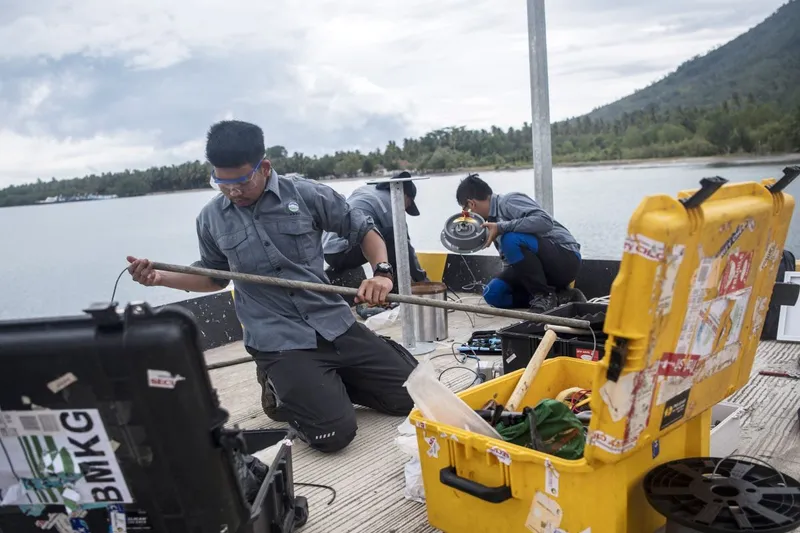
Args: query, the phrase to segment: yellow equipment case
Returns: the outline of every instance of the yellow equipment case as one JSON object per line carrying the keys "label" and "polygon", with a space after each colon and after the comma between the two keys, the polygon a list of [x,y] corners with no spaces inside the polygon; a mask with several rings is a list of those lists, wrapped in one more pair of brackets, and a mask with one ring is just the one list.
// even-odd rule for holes
{"label": "yellow equipment case", "polygon": [[[783,179],[729,184],[722,178],[705,178],[698,190],[644,198],[630,219],[620,270],[612,286],[604,331],[608,335],[602,360],[594,362],[564,357],[545,360],[521,404],[530,407],[571,387],[591,388],[591,417],[583,458],[567,460],[426,419],[417,408],[409,416],[416,426],[430,524],[448,533],[514,532],[557,533],[651,533],[665,523],[645,499],[641,480],[651,468],[671,460],[708,455],[711,407],[741,388],[748,381],[793,210],[795,199],[781,191],[795,176],[787,173]],[[504,404],[524,370],[520,370],[458,394],[471,407],[477,410],[493,397]]]}

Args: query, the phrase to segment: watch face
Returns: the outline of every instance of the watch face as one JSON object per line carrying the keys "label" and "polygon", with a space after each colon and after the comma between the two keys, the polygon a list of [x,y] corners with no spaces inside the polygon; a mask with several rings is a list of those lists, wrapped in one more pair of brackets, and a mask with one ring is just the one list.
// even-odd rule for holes
{"label": "watch face", "polygon": [[375,266],[378,271],[387,272],[391,272],[392,268],[391,264],[387,263],[379,263]]}

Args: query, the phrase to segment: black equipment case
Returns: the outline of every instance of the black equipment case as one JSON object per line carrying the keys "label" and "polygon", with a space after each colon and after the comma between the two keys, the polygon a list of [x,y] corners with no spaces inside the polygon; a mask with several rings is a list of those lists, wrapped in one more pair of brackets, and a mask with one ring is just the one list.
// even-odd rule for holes
{"label": "black equipment case", "polygon": [[[88,309],[85,316],[0,322],[0,503],[0,533],[40,533],[44,530],[104,533],[111,531],[169,533],[290,533],[307,520],[307,501],[294,495],[290,430],[243,431],[223,428],[229,416],[220,406],[205,366],[196,325],[190,314],[178,307],[165,307],[154,313],[147,304],[130,304],[123,312],[104,304]],[[240,482],[244,455],[280,443],[280,448],[265,477],[248,489]]]}

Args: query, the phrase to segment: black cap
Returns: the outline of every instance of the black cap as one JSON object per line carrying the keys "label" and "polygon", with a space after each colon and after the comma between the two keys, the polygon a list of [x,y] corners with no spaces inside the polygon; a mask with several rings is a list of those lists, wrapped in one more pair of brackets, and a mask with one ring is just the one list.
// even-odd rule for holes
{"label": "black cap", "polygon": [[[420,213],[418,208],[414,201],[416,197],[417,191],[416,187],[413,181],[404,181],[403,184],[404,193],[411,199],[411,204],[406,208],[406,213],[412,216],[419,216]],[[391,177],[392,179],[407,178],[412,178],[411,174],[407,171],[403,171]],[[376,185],[377,190],[389,190],[389,182],[383,182]]]}

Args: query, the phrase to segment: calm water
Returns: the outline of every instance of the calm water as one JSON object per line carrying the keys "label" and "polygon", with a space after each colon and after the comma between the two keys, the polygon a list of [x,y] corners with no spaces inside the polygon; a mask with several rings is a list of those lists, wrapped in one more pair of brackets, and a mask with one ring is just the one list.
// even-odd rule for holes
{"label": "calm water", "polygon": [[[215,193],[208,191],[91,202],[0,209],[0,248],[2,255],[0,282],[0,319],[80,313],[88,303],[110,299],[115,279],[126,264],[125,258],[128,254],[171,263],[188,264],[197,259],[195,215]],[[644,196],[661,193],[674,194],[680,190],[695,188],[702,177],[721,175],[734,182],[781,176],[785,164],[719,168],[677,163],[667,165],[567,168],[554,169],[555,216],[580,240],[586,258],[620,258],[629,217]],[[412,240],[419,250],[443,250],[438,238],[444,220],[459,209],[455,199],[455,188],[462,174],[417,181],[420,217],[408,217]],[[187,298],[187,293],[161,288],[146,288],[133,283],[126,274],[119,283],[117,301],[146,300],[153,304],[162,304]],[[533,194],[532,170],[510,172],[487,172],[480,174],[498,192],[521,191]],[[800,253],[800,222],[795,217],[786,247]],[[352,181],[329,182],[333,188],[346,195],[364,182]],[[799,179],[788,190],[797,198],[800,194]]]}

